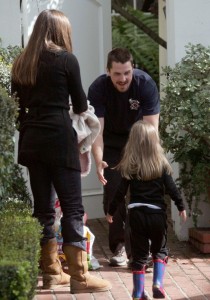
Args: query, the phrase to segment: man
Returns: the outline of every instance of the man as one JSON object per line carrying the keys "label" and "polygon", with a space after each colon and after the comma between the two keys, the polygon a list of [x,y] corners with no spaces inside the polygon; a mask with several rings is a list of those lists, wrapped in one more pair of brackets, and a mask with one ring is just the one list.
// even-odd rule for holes
{"label": "man", "polygon": [[[96,166],[97,174],[100,181],[104,186],[104,197],[103,201],[105,216],[107,212],[109,204],[114,196],[121,179],[120,173],[113,169],[119,161],[123,149],[128,137],[131,126],[139,119],[145,120],[153,124],[158,132],[160,104],[158,89],[153,79],[144,71],[133,68],[133,59],[131,54],[127,49],[121,48],[116,48],[109,52],[107,60],[107,73],[100,76],[89,86],[88,97],[90,103],[95,109],[95,113],[98,117],[101,125],[101,130],[93,145],[92,150]],[[124,228],[126,213],[126,207],[123,203],[116,212],[113,218],[113,223],[109,224],[109,248],[113,252],[113,256],[110,260],[110,264],[114,266],[119,266],[126,265],[127,261],[125,250],[125,233]]]}

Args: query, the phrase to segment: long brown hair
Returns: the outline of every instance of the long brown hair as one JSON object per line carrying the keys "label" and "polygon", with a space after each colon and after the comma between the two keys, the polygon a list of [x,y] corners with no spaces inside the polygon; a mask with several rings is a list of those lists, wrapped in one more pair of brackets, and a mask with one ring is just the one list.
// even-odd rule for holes
{"label": "long brown hair", "polygon": [[148,122],[142,121],[138,121],[132,126],[126,146],[125,145],[123,156],[120,162],[116,167],[116,169],[120,170],[122,177],[129,179],[133,178],[135,176],[139,179],[146,181],[154,179],[160,177],[165,169],[168,174],[172,174],[172,169],[166,157],[165,156],[164,151],[160,144],[159,136],[154,126]]}
{"label": "long brown hair", "polygon": [[23,85],[34,85],[36,82],[37,70],[39,58],[43,50],[48,50],[53,52],[57,52],[63,49],[67,50],[68,52],[72,52],[71,30],[71,26],[69,21],[67,17],[60,11],[56,10],[43,10],[39,15],[36,21],[34,26],[33,31],[26,47],[20,55],[15,61],[13,65],[12,72],[12,79],[16,82]]}

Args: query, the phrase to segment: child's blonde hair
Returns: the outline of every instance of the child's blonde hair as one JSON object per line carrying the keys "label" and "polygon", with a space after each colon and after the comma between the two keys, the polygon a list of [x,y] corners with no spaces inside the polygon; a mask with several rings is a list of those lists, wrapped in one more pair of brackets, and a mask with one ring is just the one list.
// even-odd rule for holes
{"label": "child's blonde hair", "polygon": [[172,174],[172,169],[166,157],[165,156],[164,151],[160,144],[159,136],[154,126],[148,122],[142,121],[137,121],[132,127],[129,136],[128,140],[124,149],[123,157],[120,162],[115,168],[121,172],[122,177],[129,179],[133,178],[135,176],[139,179],[145,181],[154,179],[162,176],[164,169],[168,174]]}

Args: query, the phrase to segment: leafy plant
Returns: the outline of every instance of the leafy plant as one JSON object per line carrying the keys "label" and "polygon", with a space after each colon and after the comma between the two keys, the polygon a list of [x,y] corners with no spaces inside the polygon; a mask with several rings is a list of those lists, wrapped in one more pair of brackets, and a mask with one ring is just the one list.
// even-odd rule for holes
{"label": "leafy plant", "polygon": [[26,300],[31,299],[31,297],[29,298],[30,293],[33,297],[35,291],[31,292],[31,281],[30,274],[32,271],[31,264],[27,261],[20,261],[22,262],[17,261],[3,260],[0,263],[0,299],[3,300],[8,300],[12,299],[17,300]]}
{"label": "leafy plant", "polygon": [[37,278],[39,269],[40,247],[40,241],[42,228],[37,219],[31,216],[31,208],[23,202],[15,199],[4,201],[0,208],[0,271],[0,299],[10,300],[9,299],[25,300],[33,298],[37,284]]}
{"label": "leafy plant", "polygon": [[[0,47],[0,81],[0,86],[6,89],[7,93],[10,94],[10,82],[11,80],[10,75],[12,64],[14,60],[17,56],[22,50],[21,48],[17,46],[13,46],[9,45],[7,48]],[[1,38],[0,40],[0,45],[1,46]]]}
{"label": "leafy plant", "polygon": [[[133,55],[136,66],[142,69],[147,71],[154,80],[159,84],[159,47],[157,43],[153,40],[142,30],[141,30],[135,25],[128,21],[123,17],[119,15],[114,15],[112,18],[112,39],[113,47],[124,47],[129,49]],[[144,13],[138,10],[134,10],[131,8],[127,7],[127,11],[128,11],[137,18],[141,20],[144,24],[158,34],[158,20],[152,14],[148,13]]]}
{"label": "leafy plant", "polygon": [[22,48],[9,46],[6,48],[0,48],[0,125],[1,123],[0,132],[0,199],[0,203],[10,198],[17,198],[25,202],[30,203],[31,199],[27,189],[25,180],[24,180],[20,166],[14,163],[14,148],[15,122],[17,114],[18,109],[17,104],[13,98],[9,96],[10,94],[10,74],[12,63],[14,59],[20,52]]}
{"label": "leafy plant", "polygon": [[0,134],[1,143],[0,154],[0,197],[2,197],[6,188],[10,182],[9,175],[12,171],[11,169],[14,162],[14,140],[13,140],[15,129],[15,121],[17,110],[17,106],[14,100],[9,96],[4,88],[0,87],[0,124],[1,122]]}
{"label": "leafy plant", "polygon": [[199,203],[204,195],[204,201],[208,201],[208,193],[210,186],[210,92],[210,48],[199,44],[188,44],[186,47],[186,55],[180,62],[176,64],[174,68],[168,66],[163,69],[163,75],[168,78],[162,89],[165,95],[161,101],[161,113],[160,130],[164,147],[173,154],[174,160],[180,164],[179,184],[183,191],[190,210],[190,214],[193,218],[196,227],[198,215],[202,213],[199,209]]}

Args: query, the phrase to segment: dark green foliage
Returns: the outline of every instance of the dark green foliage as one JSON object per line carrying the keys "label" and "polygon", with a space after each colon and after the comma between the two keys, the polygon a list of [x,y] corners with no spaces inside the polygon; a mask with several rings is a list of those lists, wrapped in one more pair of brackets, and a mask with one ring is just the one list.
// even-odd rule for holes
{"label": "dark green foliage", "polygon": [[26,183],[23,178],[20,166],[14,163],[14,149],[15,123],[17,115],[18,107],[16,102],[13,98],[9,96],[10,92],[10,76],[11,64],[17,54],[19,54],[21,50],[19,47],[12,47],[10,46],[6,48],[0,48],[0,125],[1,123],[0,130],[0,206],[2,201],[5,201],[10,198],[16,198],[30,204],[31,199],[26,187]]}
{"label": "dark green foliage", "polygon": [[23,178],[20,166],[14,163],[14,143],[15,127],[15,123],[17,112],[17,105],[14,99],[8,95],[5,89],[0,86],[0,142],[0,202],[1,202],[10,198],[17,198],[27,203],[31,201],[30,196],[27,190],[25,181]]}
{"label": "dark green foliage", "polygon": [[17,262],[5,260],[0,262],[0,299],[3,300],[26,300],[33,299],[29,296],[31,293],[31,280],[30,275],[32,271],[31,265],[29,262],[25,261]]}
{"label": "dark green foliage", "polygon": [[164,147],[174,155],[174,160],[179,163],[181,168],[180,172],[179,183],[184,192],[187,201],[196,226],[197,222],[197,216],[201,213],[198,205],[202,198],[201,195],[206,195],[206,201],[208,197],[208,190],[210,187],[210,98],[209,90],[210,84],[210,49],[199,44],[195,45],[189,44],[186,48],[186,56],[180,62],[176,64],[174,68],[168,67],[164,68],[164,74],[167,78],[166,84],[163,87],[163,92],[166,94],[161,103],[161,135],[164,143]]}
{"label": "dark green foliage", "polygon": [[[142,69],[148,72],[152,78],[156,81],[157,85],[159,85],[159,45],[154,41],[143,31],[121,16],[117,15],[112,17],[112,39],[113,47],[124,47],[129,49],[133,55],[135,64],[138,68]],[[126,8],[130,13],[141,20],[145,25],[158,34],[158,19],[154,17],[154,15],[148,13],[144,13],[138,10],[134,10],[131,8]]]}
{"label": "dark green foliage", "polygon": [[[7,46],[9,47],[5,48],[0,47],[0,86],[1,86],[6,89],[7,93],[10,94],[10,75],[12,64],[14,60],[20,53],[22,49],[20,47],[16,46]],[[0,46],[1,44],[1,38],[0,40]]]}
{"label": "dark green foliage", "polygon": [[[36,219],[31,217],[31,208],[21,201],[16,201],[13,199],[9,201],[5,201],[0,210],[0,262],[1,260],[0,269],[0,299],[8,300],[12,299],[17,300],[32,299],[34,295],[37,284],[38,268],[40,253],[40,249],[41,227]],[[5,290],[9,288],[7,292]]]}
{"label": "dark green foliage", "polygon": [[15,125],[15,121],[17,110],[17,106],[13,98],[9,97],[5,89],[0,86],[0,125],[1,123],[0,132],[0,142],[1,140],[0,147],[0,199],[5,196],[5,192],[10,183],[10,173],[12,172],[12,168],[14,163],[14,141]]}
{"label": "dark green foliage", "polygon": [[10,90],[10,70],[9,66],[4,63],[4,62],[0,60],[0,84],[4,89],[5,87],[5,90],[9,92]]}
{"label": "dark green foliage", "polygon": [[[9,45],[8,47],[4,48],[0,48],[0,54],[1,60],[3,60],[7,65],[11,65],[16,57],[21,53],[22,50],[23,49],[18,46],[13,46]],[[1,45],[1,40],[0,43]]]}

